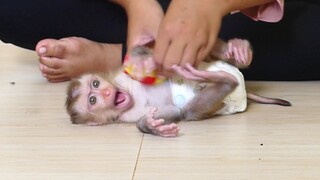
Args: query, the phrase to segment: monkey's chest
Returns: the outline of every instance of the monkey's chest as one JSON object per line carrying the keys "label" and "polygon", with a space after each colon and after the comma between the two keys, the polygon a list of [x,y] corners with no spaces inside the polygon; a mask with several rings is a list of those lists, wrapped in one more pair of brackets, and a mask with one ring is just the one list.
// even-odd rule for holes
{"label": "monkey's chest", "polygon": [[[184,79],[179,77],[175,77],[175,78],[170,79],[170,83],[172,100],[174,105],[182,109],[185,105],[186,105],[196,96],[200,93],[201,95],[201,91],[209,86],[209,84],[205,83],[201,83]],[[243,112],[246,109],[247,105],[247,99],[245,87],[243,83],[241,83],[233,92],[226,96],[227,97],[223,100],[224,106],[220,110],[215,113],[218,114],[223,115],[226,114],[231,114],[239,112]],[[214,94],[211,95],[214,96]]]}
{"label": "monkey's chest", "polygon": [[169,104],[173,105],[172,98],[171,89],[170,91],[170,86],[169,82],[165,82],[160,85],[156,86],[145,86],[144,85],[145,89],[141,90],[145,92],[144,98],[145,97],[144,101],[144,105],[147,106],[159,107],[168,105]]}
{"label": "monkey's chest", "polygon": [[169,83],[170,81],[170,90],[172,98],[173,104],[180,108],[183,108],[189,101],[193,99],[196,94],[207,87],[207,84],[205,83],[201,83],[194,81],[184,79],[179,76],[175,76],[175,77],[170,78]]}

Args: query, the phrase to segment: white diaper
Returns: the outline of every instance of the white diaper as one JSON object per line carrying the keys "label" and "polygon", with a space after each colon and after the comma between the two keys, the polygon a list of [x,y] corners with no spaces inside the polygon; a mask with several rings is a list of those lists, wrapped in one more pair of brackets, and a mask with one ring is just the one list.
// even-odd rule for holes
{"label": "white diaper", "polygon": [[[237,78],[239,84],[235,90],[224,99],[225,106],[216,113],[222,115],[227,114],[231,114],[239,112],[243,112],[247,106],[247,96],[245,86],[244,78],[242,74],[239,69],[229,64],[222,61],[214,61],[216,62],[209,63],[203,62],[198,68],[202,70],[213,71],[223,71],[231,74]],[[178,75],[174,77],[170,78],[170,83],[173,101],[176,106],[183,108],[195,95],[200,89],[205,87],[207,83],[201,83],[194,81],[184,79]]]}

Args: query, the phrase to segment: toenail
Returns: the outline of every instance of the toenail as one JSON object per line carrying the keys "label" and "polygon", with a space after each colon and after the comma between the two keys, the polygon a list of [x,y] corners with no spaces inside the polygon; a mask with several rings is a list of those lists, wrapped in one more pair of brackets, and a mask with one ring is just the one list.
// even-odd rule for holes
{"label": "toenail", "polygon": [[50,73],[51,74],[55,74],[55,70],[53,69],[48,69]]}
{"label": "toenail", "polygon": [[41,54],[45,54],[46,52],[46,48],[45,47],[41,47],[40,49],[39,47],[39,53]]}
{"label": "toenail", "polygon": [[40,70],[43,71],[44,69],[44,65],[41,64],[40,66]]}

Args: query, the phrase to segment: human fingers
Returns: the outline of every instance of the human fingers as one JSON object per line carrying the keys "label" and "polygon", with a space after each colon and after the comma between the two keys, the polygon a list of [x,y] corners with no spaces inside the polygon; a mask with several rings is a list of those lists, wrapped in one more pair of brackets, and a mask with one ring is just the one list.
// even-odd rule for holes
{"label": "human fingers", "polygon": [[182,38],[180,39],[174,39],[170,45],[169,46],[166,54],[163,61],[163,69],[169,71],[173,70],[170,68],[174,65],[183,65],[181,61],[183,55],[187,44],[187,42],[185,42]]}
{"label": "human fingers", "polygon": [[189,64],[196,65],[197,61],[200,61],[196,58],[198,58],[199,52],[201,48],[201,45],[198,43],[189,43],[186,47],[182,55],[180,66],[181,65],[183,66],[188,63]]}
{"label": "human fingers", "polygon": [[159,70],[162,71],[163,69],[162,64],[163,66],[163,62],[169,48],[170,44],[170,40],[168,36],[168,35],[163,32],[159,30],[159,32],[154,49],[153,58],[157,65]]}

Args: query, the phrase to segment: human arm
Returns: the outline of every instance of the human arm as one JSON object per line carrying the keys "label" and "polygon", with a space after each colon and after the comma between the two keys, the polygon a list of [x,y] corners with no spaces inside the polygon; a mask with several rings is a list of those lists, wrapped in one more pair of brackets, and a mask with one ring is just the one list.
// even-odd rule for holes
{"label": "human arm", "polygon": [[128,29],[127,36],[128,34],[127,43],[127,52],[131,52],[134,47],[138,45],[144,45],[154,41],[157,34],[160,23],[163,17],[163,11],[159,4],[156,0],[140,0],[136,1],[128,0],[111,0],[124,8],[127,14],[128,20]]}

